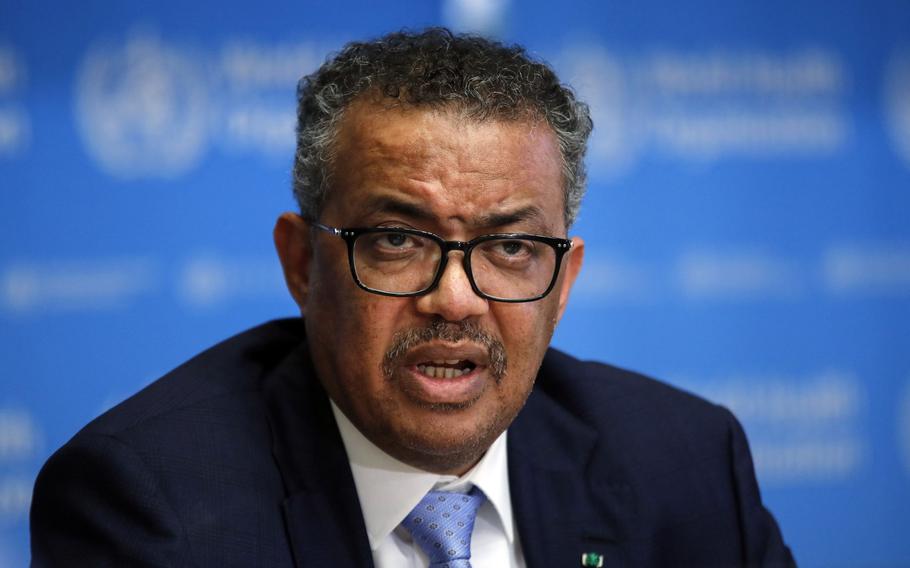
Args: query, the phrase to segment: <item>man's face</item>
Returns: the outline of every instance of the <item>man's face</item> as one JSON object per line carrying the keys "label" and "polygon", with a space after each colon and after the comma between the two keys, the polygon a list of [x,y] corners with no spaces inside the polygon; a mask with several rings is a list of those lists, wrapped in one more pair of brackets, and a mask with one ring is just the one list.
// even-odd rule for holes
{"label": "man's face", "polygon": [[[579,239],[564,261],[559,280],[550,295],[536,302],[510,304],[485,300],[474,293],[462,266],[463,252],[452,252],[438,286],[425,296],[400,298],[381,296],[361,290],[352,279],[344,240],[310,228],[294,214],[284,214],[276,227],[276,240],[290,289],[305,315],[309,347],[319,378],[335,403],[364,435],[392,456],[426,470],[459,474],[469,469],[519,412],[532,388],[534,379],[581,263],[583,245]],[[516,232],[565,237],[562,167],[555,137],[546,123],[465,120],[452,111],[386,107],[360,101],[347,110],[338,132],[332,179],[319,222],[336,227],[408,227],[433,232],[449,240],[465,241],[489,233]],[[426,367],[453,367],[465,372],[460,377],[439,377]]]}

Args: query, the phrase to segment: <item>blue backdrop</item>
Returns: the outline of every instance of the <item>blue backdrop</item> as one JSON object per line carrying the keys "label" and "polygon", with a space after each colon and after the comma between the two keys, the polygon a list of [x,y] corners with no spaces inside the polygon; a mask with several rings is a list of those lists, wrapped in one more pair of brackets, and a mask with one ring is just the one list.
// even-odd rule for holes
{"label": "blue backdrop", "polygon": [[575,233],[586,238],[588,259],[554,344],[578,356],[604,360],[656,375],[733,408],[750,436],[765,498],[803,566],[910,566],[910,114],[910,4],[903,0],[717,2],[528,0],[238,2],[0,1],[0,554],[0,567],[27,564],[27,515],[33,478],[45,458],[88,420],[203,348],[254,323],[295,313],[273,253],[270,232],[277,214],[294,207],[289,187],[296,80],[346,41],[403,27],[444,24],[522,43],[553,64],[592,106],[596,126],[589,157],[591,184]]}

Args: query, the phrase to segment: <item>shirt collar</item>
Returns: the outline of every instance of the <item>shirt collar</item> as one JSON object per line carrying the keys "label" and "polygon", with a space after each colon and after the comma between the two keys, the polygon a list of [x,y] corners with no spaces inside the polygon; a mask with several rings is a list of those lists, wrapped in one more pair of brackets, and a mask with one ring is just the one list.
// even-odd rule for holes
{"label": "shirt collar", "polygon": [[332,401],[331,406],[349,459],[371,547],[375,551],[382,542],[429,491],[433,489],[458,492],[467,492],[474,486],[479,487],[497,514],[509,543],[513,543],[514,536],[509,485],[505,431],[496,439],[478,463],[463,476],[441,475],[424,471],[404,463],[387,454],[370,441],[358,430]]}

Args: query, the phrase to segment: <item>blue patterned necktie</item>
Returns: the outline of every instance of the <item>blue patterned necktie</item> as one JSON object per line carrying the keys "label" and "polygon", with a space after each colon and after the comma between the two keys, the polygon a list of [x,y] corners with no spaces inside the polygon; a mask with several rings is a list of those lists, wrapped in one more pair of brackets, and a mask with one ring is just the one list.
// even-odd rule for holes
{"label": "blue patterned necktie", "polygon": [[471,544],[471,536],[478,508],[485,500],[483,493],[476,487],[467,494],[437,491],[430,491],[401,523],[411,534],[414,540],[428,556],[430,561],[429,568],[470,568]]}

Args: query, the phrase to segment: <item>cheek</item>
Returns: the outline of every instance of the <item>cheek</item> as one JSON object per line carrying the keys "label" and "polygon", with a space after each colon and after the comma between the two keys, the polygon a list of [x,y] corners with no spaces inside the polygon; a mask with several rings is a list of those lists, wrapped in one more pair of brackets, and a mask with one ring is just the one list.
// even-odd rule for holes
{"label": "cheek", "polygon": [[529,372],[533,370],[534,374],[549,344],[554,328],[555,316],[559,305],[548,296],[543,301],[521,304],[497,304],[498,311],[497,318],[509,359],[509,364],[512,369]]}
{"label": "cheek", "polygon": [[331,295],[333,303],[325,306],[322,310],[325,318],[331,319],[334,336],[336,365],[344,370],[344,376],[355,378],[360,384],[381,382],[381,366],[385,353],[390,347],[399,322],[405,321],[401,300],[383,297],[363,291],[352,282],[350,286],[337,285],[326,295]]}
{"label": "cheek", "polygon": [[307,311],[314,314],[320,312],[330,312],[332,308],[341,308],[342,295],[346,293],[348,288],[345,278],[351,279],[346,264],[341,262],[341,258],[335,258],[331,251],[327,252],[316,246],[310,267],[309,278],[309,295],[307,299]]}
{"label": "cheek", "polygon": [[358,290],[352,295],[347,328],[351,338],[356,338],[356,342],[351,347],[350,355],[353,359],[361,361],[359,367],[373,373],[379,373],[383,356],[390,345],[395,331],[394,327],[397,311],[394,300],[387,303],[383,302],[384,298]]}
{"label": "cheek", "polygon": [[324,347],[323,356],[327,362],[331,362],[333,372],[342,377],[347,377],[352,369],[350,364],[356,361],[350,355],[362,352],[366,341],[362,334],[369,330],[369,318],[361,319],[364,313],[363,302],[360,297],[364,295],[351,278],[349,269],[345,261],[324,256],[315,258],[311,274],[310,291],[305,312],[308,330],[312,330],[311,341],[321,343]]}
{"label": "cheek", "polygon": [[348,333],[350,328],[356,327],[355,319],[361,313],[364,293],[357,286],[351,275],[347,259],[342,249],[325,252],[317,250],[311,274],[311,288],[308,303],[309,312],[314,315],[319,314],[321,321],[317,324],[336,328],[339,333]]}

